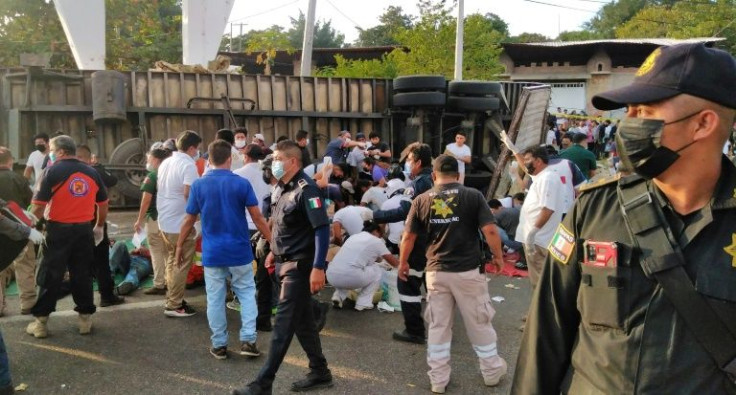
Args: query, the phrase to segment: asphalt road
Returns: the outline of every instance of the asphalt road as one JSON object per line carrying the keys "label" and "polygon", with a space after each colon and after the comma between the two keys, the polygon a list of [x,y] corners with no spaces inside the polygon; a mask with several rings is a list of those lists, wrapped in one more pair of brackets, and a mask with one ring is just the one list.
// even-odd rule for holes
{"label": "asphalt road", "polygon": [[[26,394],[225,394],[254,378],[264,361],[271,333],[259,333],[258,343],[264,355],[253,360],[233,353],[225,361],[216,360],[208,353],[209,339],[204,294],[202,288],[187,291],[187,300],[199,311],[194,317],[178,319],[164,317],[161,297],[143,295],[140,290],[128,297],[125,305],[101,309],[93,316],[94,326],[92,335],[80,336],[76,329],[76,316],[69,296],[62,300],[49,322],[50,337],[38,340],[23,332],[31,317],[18,315],[17,297],[10,298],[6,317],[0,318],[0,323],[10,357],[11,371],[15,385],[27,383]],[[429,393],[425,346],[401,343],[391,340],[391,332],[402,327],[401,313],[358,312],[347,310],[332,310],[322,334],[323,349],[335,377],[335,387],[322,393],[341,394]],[[499,337],[499,352],[509,363],[511,376],[515,364],[521,333],[518,328],[530,297],[528,280],[494,276],[489,282],[490,295],[505,297],[505,302],[495,303],[496,315],[493,322]],[[452,350],[452,378],[447,392],[451,394],[509,393],[510,375],[497,388],[489,389],[483,385],[476,358],[462,327],[462,321],[458,315]],[[273,393],[287,393],[291,383],[306,373],[307,358],[295,340],[277,377]],[[228,310],[231,350],[239,346],[237,335],[239,321],[236,312]],[[332,289],[325,289],[319,296],[328,301]],[[505,284],[513,284],[520,289],[507,288]]]}
{"label": "asphalt road", "polygon": [[[32,317],[19,315],[18,296],[7,297],[6,317],[0,318],[0,326],[9,352],[11,373],[15,385],[27,384],[26,394],[229,394],[233,388],[240,387],[254,378],[265,360],[271,333],[259,333],[258,344],[264,355],[253,359],[231,353],[227,361],[216,360],[207,352],[210,345],[203,288],[187,290],[186,299],[198,312],[191,318],[168,318],[163,315],[163,297],[143,295],[140,290],[127,297],[124,305],[99,309],[93,317],[94,329],[90,336],[79,336],[76,326],[76,315],[70,295],[61,300],[49,323],[50,337],[37,340],[23,331]],[[321,334],[323,349],[335,379],[335,387],[317,394],[429,394],[425,346],[402,343],[391,339],[391,332],[404,327],[401,313],[358,312],[343,309],[330,311],[326,327]],[[452,376],[447,394],[505,394],[509,392],[521,335],[518,329],[530,299],[529,280],[509,277],[489,277],[489,295],[504,297],[504,302],[493,302],[496,312],[493,323],[498,335],[498,352],[509,363],[509,373],[495,389],[484,386],[476,357],[466,336],[460,316],[456,315],[452,354]],[[308,360],[295,338],[274,384],[274,394],[289,393],[290,384],[306,375]],[[119,224],[118,234],[110,238],[123,238],[131,234],[131,212],[118,212],[111,215],[110,221]],[[238,313],[228,310],[230,347],[234,352],[239,346],[237,334],[240,327]],[[328,301],[332,293],[331,287],[320,292],[319,298]]]}

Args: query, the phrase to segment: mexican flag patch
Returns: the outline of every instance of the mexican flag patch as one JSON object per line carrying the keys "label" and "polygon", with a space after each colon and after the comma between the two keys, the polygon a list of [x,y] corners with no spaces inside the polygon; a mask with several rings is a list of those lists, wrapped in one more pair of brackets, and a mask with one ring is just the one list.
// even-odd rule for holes
{"label": "mexican flag patch", "polygon": [[320,198],[318,197],[313,197],[315,198],[310,198],[308,201],[310,209],[317,209],[322,207],[322,203]]}
{"label": "mexican flag patch", "polygon": [[552,256],[563,264],[567,264],[575,244],[574,235],[561,224],[560,224],[549,245],[548,250]]}

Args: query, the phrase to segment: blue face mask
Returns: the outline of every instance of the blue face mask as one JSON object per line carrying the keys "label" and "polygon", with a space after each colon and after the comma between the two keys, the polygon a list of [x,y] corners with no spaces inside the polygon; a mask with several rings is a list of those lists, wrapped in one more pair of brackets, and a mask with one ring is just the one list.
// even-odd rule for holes
{"label": "blue face mask", "polygon": [[283,161],[278,161],[274,160],[272,163],[271,169],[273,177],[279,180],[285,175],[285,172],[284,165]]}
{"label": "blue face mask", "polygon": [[197,150],[194,156],[193,155],[193,160],[196,161],[200,158],[200,152],[198,151]]}
{"label": "blue face mask", "polygon": [[51,162],[52,163],[56,162],[57,157],[54,151],[51,151],[49,154],[49,158]]}

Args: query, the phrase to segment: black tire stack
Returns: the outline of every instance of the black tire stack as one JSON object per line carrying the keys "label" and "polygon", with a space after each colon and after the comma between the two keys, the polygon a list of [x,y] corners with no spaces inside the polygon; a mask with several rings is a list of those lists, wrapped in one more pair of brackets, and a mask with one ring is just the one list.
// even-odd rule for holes
{"label": "black tire stack", "polygon": [[508,106],[507,105],[502,85],[496,82],[478,81],[450,81],[448,85],[448,90],[447,107],[449,111],[462,112],[478,112],[497,111]]}
{"label": "black tire stack", "polygon": [[393,107],[402,108],[444,107],[446,103],[446,81],[444,76],[428,75],[413,75],[411,76],[404,76],[395,78],[393,82]]}

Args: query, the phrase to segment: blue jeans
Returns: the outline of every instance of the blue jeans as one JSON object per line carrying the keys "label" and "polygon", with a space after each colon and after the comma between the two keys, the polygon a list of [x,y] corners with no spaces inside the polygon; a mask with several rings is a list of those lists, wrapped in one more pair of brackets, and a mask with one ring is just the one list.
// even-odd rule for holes
{"label": "blue jeans", "polygon": [[10,374],[9,363],[4,341],[2,336],[2,332],[0,330],[0,389],[12,386],[12,382]]}
{"label": "blue jeans", "polygon": [[505,230],[498,226],[495,227],[497,228],[501,241],[502,241],[502,245],[506,246],[519,252],[522,248],[523,244],[520,242],[510,239],[508,235]]}
{"label": "blue jeans", "polygon": [[226,311],[226,280],[230,277],[232,289],[240,302],[241,308],[241,318],[240,341],[254,343],[256,339],[256,319],[258,314],[255,297],[255,283],[252,265],[249,263],[241,266],[223,267],[204,267],[204,271],[207,299],[207,317],[212,334],[211,339],[213,348],[227,346],[228,341]]}
{"label": "blue jeans", "polygon": [[110,269],[113,274],[117,273],[126,274],[125,279],[120,283],[131,283],[137,289],[141,281],[153,273],[152,266],[150,259],[136,255],[130,255],[125,244],[126,243],[115,243],[110,252]]}

